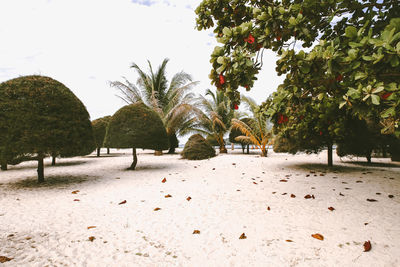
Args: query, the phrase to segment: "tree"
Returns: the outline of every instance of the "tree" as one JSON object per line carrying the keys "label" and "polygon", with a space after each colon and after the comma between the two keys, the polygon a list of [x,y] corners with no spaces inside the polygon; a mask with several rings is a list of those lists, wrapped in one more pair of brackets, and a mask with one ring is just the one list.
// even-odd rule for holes
{"label": "tree", "polygon": [[43,160],[46,156],[53,155],[64,157],[76,156],[89,154],[94,148],[93,134],[88,112],[80,100],[66,87],[61,83],[48,77],[34,75],[16,78],[0,84],[0,156],[2,162],[9,162],[16,158],[20,158],[27,154],[38,160],[38,182],[44,182],[44,167]]}
{"label": "tree", "polygon": [[131,67],[134,68],[139,76],[136,85],[125,79],[125,83],[116,81],[111,83],[111,86],[116,87],[122,94],[121,98],[128,104],[135,103],[140,101],[145,103],[159,114],[163,122],[166,129],[170,144],[169,153],[174,153],[176,147],[178,147],[178,141],[177,136],[187,134],[186,129],[191,126],[194,121],[192,111],[192,101],[195,95],[189,91],[199,82],[192,81],[192,77],[183,71],[175,74],[168,85],[166,74],[166,67],[169,60],[166,58],[154,73],[151,63],[148,61],[149,69],[149,73],[145,73],[137,64],[133,63]]}
{"label": "tree", "polygon": [[116,112],[109,121],[104,144],[106,147],[117,148],[133,148],[133,161],[129,169],[134,170],[136,166],[137,162],[136,148],[150,149],[159,150],[166,149],[169,147],[167,134],[161,119],[157,113],[140,101],[123,107]]}
{"label": "tree", "polygon": [[[245,149],[247,146],[247,154],[249,154],[249,145],[252,144],[251,141],[247,140],[237,140],[236,137],[243,136],[243,134],[238,128],[232,127],[231,126],[231,130],[229,134],[229,141],[232,143],[237,143],[241,145],[243,154],[244,154]],[[250,118],[244,118],[239,120],[243,122],[243,123],[247,125],[251,123],[252,119]]]}
{"label": "tree", "polygon": [[234,109],[230,107],[230,103],[229,99],[225,96],[223,92],[218,91],[215,93],[208,88],[205,95],[211,97],[211,100],[204,97],[204,96],[199,96],[197,105],[205,110],[196,109],[197,115],[199,122],[199,131],[203,130],[202,131],[208,135],[212,135],[217,141],[219,145],[219,149],[220,153],[227,153],[227,150],[225,146],[224,136],[230,127],[231,121],[234,115]]}
{"label": "tree", "polygon": [[[235,104],[239,103],[238,87],[251,88],[262,65],[262,54],[265,49],[271,49],[281,56],[276,68],[279,75],[286,75],[286,79],[271,100],[265,106],[265,112],[275,121],[286,125],[275,129],[284,138],[288,138],[288,129],[295,130],[296,124],[301,124],[302,131],[295,131],[302,140],[305,133],[314,140],[311,149],[316,151],[326,145],[330,151],[332,142],[341,138],[340,133],[344,129],[334,121],[350,119],[374,120],[374,116],[379,113],[382,133],[400,135],[399,123],[400,119],[400,91],[398,79],[400,71],[400,22],[398,1],[386,0],[371,2],[354,0],[344,1],[318,1],[314,0],[302,1],[258,1],[249,0],[245,1],[203,1],[196,10],[197,16],[197,26],[200,30],[216,26],[214,31],[222,47],[216,47],[211,57],[213,68],[210,75],[213,83],[221,90],[226,92]],[[305,114],[307,110],[317,111],[309,115],[306,120],[299,119],[297,114],[301,113]],[[299,142],[292,148],[308,149],[309,143]],[[345,116],[331,121],[330,116],[336,112]],[[317,106],[328,109],[319,111],[310,107]],[[300,50],[300,44],[310,52]],[[291,113],[294,109],[298,113]]]}
{"label": "tree", "polygon": [[181,154],[184,159],[194,160],[198,160],[207,159],[215,156],[216,155],[215,150],[206,140],[206,139],[199,134],[195,134],[190,137],[186,143],[184,148]]}
{"label": "tree", "polygon": [[266,114],[260,111],[259,107],[253,99],[249,97],[242,96],[242,100],[247,106],[252,113],[253,117],[245,122],[244,120],[232,119],[232,128],[237,129],[241,131],[243,135],[234,138],[238,141],[245,142],[249,144],[251,143],[261,150],[261,156],[267,156],[268,149],[268,145],[270,141],[272,136],[271,132],[272,126],[268,121]]}
{"label": "tree", "polygon": [[103,147],[105,135],[106,135],[106,130],[109,122],[111,118],[111,116],[105,116],[92,121],[92,124],[95,142],[97,153],[97,157],[101,156],[100,155],[100,149]]}

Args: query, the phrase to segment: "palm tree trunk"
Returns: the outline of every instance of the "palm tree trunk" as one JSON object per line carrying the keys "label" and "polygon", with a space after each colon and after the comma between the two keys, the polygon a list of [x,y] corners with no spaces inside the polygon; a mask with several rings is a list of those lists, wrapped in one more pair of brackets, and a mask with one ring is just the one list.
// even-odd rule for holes
{"label": "palm tree trunk", "polygon": [[267,157],[268,149],[265,148],[267,147],[261,147],[262,152],[261,156],[263,157]]}
{"label": "palm tree trunk", "polygon": [[137,164],[137,159],[136,148],[134,148],[132,149],[133,161],[130,167],[128,168],[131,170],[135,170],[135,168]]}
{"label": "palm tree trunk", "polygon": [[38,176],[38,182],[40,183],[44,182],[44,155],[42,153],[38,153],[38,166],[37,170]]}

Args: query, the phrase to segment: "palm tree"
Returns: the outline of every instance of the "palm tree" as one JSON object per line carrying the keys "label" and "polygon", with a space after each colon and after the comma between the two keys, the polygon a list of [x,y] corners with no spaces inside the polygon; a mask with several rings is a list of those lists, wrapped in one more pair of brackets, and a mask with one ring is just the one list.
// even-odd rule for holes
{"label": "palm tree", "polygon": [[199,121],[196,127],[198,127],[198,131],[205,133],[207,135],[211,135],[218,141],[220,153],[227,153],[227,150],[225,146],[224,135],[230,129],[231,121],[234,116],[234,110],[230,106],[230,102],[228,97],[221,91],[213,92],[208,88],[205,95],[211,97],[211,101],[203,96],[198,97],[198,105],[204,109],[204,113],[201,109],[196,109]]}
{"label": "palm tree", "polygon": [[254,100],[249,97],[242,96],[242,100],[249,109],[253,116],[250,120],[246,121],[236,119],[232,119],[232,128],[240,130],[244,135],[236,137],[235,140],[246,143],[253,143],[257,148],[261,149],[261,156],[267,156],[268,148],[268,144],[271,138],[272,134],[271,132],[272,126],[265,115],[259,111],[258,106]]}
{"label": "palm tree", "polygon": [[148,60],[149,69],[149,73],[145,73],[137,64],[133,63],[131,67],[136,70],[139,77],[137,80],[136,85],[130,82],[124,77],[125,83],[117,81],[109,83],[111,86],[116,88],[121,92],[122,96],[118,96],[129,104],[139,102],[143,102],[159,114],[163,122],[166,129],[170,144],[169,153],[174,153],[177,146],[178,148],[178,141],[177,136],[187,134],[186,129],[194,123],[194,118],[192,102],[194,99],[194,94],[189,91],[199,82],[192,81],[192,77],[188,74],[182,71],[174,75],[169,84],[166,75],[166,66],[169,60],[166,58],[154,73],[151,63]]}

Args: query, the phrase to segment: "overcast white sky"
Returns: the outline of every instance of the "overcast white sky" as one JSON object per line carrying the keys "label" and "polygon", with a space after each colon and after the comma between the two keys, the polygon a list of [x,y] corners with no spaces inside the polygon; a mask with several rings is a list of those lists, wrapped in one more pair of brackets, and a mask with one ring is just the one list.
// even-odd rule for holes
{"label": "overcast white sky", "polygon": [[[116,97],[117,91],[109,86],[108,82],[118,80],[124,76],[135,83],[137,77],[130,66],[133,61],[147,71],[147,58],[155,68],[167,57],[170,61],[166,69],[169,77],[182,70],[192,75],[200,84],[193,90],[197,94],[203,94],[207,88],[213,89],[208,78],[211,67],[209,60],[212,51],[217,44],[211,30],[198,32],[195,28],[195,9],[201,1],[197,0],[0,0],[0,82],[24,75],[38,74],[51,77],[63,83],[75,93],[87,107],[92,119],[112,114],[124,105],[123,101]],[[277,87],[283,79],[275,74],[275,54],[266,52],[264,56],[264,67],[254,88],[247,95],[253,97],[259,103],[263,102]]]}

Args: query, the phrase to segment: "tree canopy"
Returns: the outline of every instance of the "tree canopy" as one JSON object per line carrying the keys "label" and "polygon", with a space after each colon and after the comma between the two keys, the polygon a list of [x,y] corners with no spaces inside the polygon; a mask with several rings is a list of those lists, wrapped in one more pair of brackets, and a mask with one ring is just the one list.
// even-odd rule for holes
{"label": "tree canopy", "polygon": [[[88,154],[94,150],[93,134],[88,112],[82,103],[66,86],[52,78],[34,75],[16,78],[0,84],[0,156],[2,160],[9,161],[16,157],[28,154],[35,156],[39,161],[39,165],[43,163],[43,157],[50,155],[68,157]],[[43,167],[38,172],[39,181],[44,181]]]}
{"label": "tree canopy", "polygon": [[[197,9],[197,28],[201,30],[213,27],[217,39],[222,45],[215,48],[211,56],[212,69],[210,76],[212,83],[229,96],[234,104],[240,103],[238,88],[243,87],[250,90],[262,65],[264,49],[271,49],[280,56],[276,68],[278,75],[286,75],[285,81],[264,105],[265,113],[279,126],[275,128],[286,139],[289,135],[286,129],[300,128],[291,136],[300,136],[304,141],[306,135],[313,139],[312,150],[318,149],[342,138],[344,121],[356,119],[375,122],[378,117],[378,124],[382,133],[400,136],[400,90],[399,86],[400,68],[400,7],[396,0],[384,0],[377,2],[352,0],[346,1],[333,0],[325,1],[310,0],[258,1],[254,0],[236,1],[204,0]],[[298,147],[304,147],[299,143]]]}
{"label": "tree canopy", "polygon": [[157,113],[142,102],[138,102],[136,103],[125,106],[118,110],[112,117],[109,123],[107,130],[104,144],[106,147],[119,148],[133,148],[134,157],[134,161],[131,166],[131,169],[135,169],[137,159],[136,158],[136,148],[150,149],[159,150],[168,149],[169,146],[167,134],[165,128],[161,119]]}
{"label": "tree canopy", "polygon": [[97,149],[97,156],[100,156],[100,148],[102,148],[104,144],[105,134],[106,136],[106,130],[109,122],[111,118],[111,116],[106,116],[102,117],[92,121],[92,124],[94,135],[95,144]]}
{"label": "tree canopy", "polygon": [[215,150],[206,140],[206,139],[199,134],[195,134],[190,137],[186,143],[184,148],[181,154],[184,159],[194,160],[198,160],[207,159],[215,156],[216,154]]}

